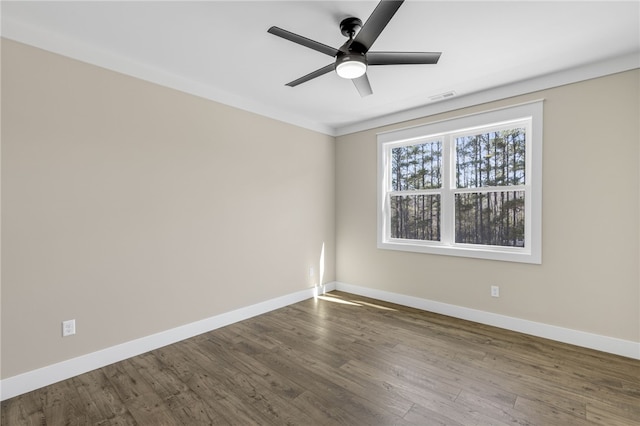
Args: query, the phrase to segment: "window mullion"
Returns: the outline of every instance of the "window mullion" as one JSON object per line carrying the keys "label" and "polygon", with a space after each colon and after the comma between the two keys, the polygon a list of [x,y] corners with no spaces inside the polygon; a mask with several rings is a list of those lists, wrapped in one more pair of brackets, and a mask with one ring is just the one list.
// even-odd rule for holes
{"label": "window mullion", "polygon": [[405,196],[428,195],[436,195],[440,193],[441,193],[441,189],[426,189],[422,190],[413,190],[393,191],[389,191],[388,194],[390,196]]}
{"label": "window mullion", "polygon": [[443,138],[443,158],[442,177],[443,181],[442,185],[441,206],[441,242],[447,245],[451,245],[454,240],[454,231],[455,217],[452,185],[454,184],[455,158],[451,141],[451,136],[448,135]]}
{"label": "window mullion", "polygon": [[454,188],[451,190],[458,194],[467,193],[485,193],[502,192],[523,191],[527,191],[528,189],[527,185],[514,185],[510,186],[506,185],[504,186],[495,186],[463,188]]}

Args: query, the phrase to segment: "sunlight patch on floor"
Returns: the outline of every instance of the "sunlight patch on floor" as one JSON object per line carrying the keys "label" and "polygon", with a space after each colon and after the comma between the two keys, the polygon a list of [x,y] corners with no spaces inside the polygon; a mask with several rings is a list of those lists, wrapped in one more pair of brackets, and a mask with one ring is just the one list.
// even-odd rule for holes
{"label": "sunlight patch on floor", "polygon": [[362,306],[361,304],[348,301],[334,297],[323,295],[318,295],[317,298],[323,300],[335,303],[346,304],[356,306]]}
{"label": "sunlight patch on floor", "polygon": [[365,305],[371,307],[383,310],[392,311],[396,311],[396,309],[380,305],[362,301],[358,300],[356,300],[357,304]]}
{"label": "sunlight patch on floor", "polygon": [[355,306],[366,306],[382,310],[391,311],[396,311],[396,309],[390,307],[384,306],[378,304],[367,302],[360,300],[347,300],[341,296],[335,295],[331,295],[319,294],[315,296],[318,300],[319,299],[335,303],[345,304]]}

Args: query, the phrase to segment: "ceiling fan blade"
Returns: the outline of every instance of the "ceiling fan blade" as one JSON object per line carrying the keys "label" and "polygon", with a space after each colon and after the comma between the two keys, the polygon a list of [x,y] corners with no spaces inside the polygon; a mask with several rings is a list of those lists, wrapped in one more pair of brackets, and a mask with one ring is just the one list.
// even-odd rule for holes
{"label": "ceiling fan blade", "polygon": [[286,86],[293,87],[306,82],[310,80],[323,75],[334,70],[335,68],[334,62],[328,65],[310,73],[289,83],[286,84]]}
{"label": "ceiling fan blade", "polygon": [[307,38],[275,26],[273,26],[268,29],[268,32],[272,34],[293,42],[312,49],[317,51],[328,55],[334,57],[338,54],[339,50],[324,44]]}
{"label": "ceiling fan blade", "polygon": [[370,52],[366,53],[367,65],[391,65],[414,64],[436,64],[440,58],[441,52]]}
{"label": "ceiling fan blade", "polygon": [[368,78],[366,73],[362,75],[362,76],[352,80],[361,97],[365,97],[372,94],[372,89]]}
{"label": "ceiling fan blade", "polygon": [[360,44],[364,49],[364,54],[368,51],[402,4],[404,0],[397,1],[395,0],[382,0],[376,7],[369,18],[354,39],[354,43]]}

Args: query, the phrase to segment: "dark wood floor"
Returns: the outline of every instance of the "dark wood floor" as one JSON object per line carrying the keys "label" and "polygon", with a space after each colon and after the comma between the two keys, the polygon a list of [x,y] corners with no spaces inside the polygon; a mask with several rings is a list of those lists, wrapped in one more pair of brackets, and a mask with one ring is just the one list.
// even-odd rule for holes
{"label": "dark wood floor", "polygon": [[274,425],[505,425],[640,425],[640,361],[610,355],[339,292],[332,292],[325,298],[301,302],[11,399],[2,403],[2,425],[251,425],[255,424]]}

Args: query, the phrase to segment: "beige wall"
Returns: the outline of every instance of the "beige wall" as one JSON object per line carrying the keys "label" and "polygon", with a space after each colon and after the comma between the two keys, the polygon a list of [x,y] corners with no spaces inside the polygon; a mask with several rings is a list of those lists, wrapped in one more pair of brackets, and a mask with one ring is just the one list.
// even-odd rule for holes
{"label": "beige wall", "polygon": [[[337,279],[345,283],[412,296],[636,342],[640,341],[639,213],[640,115],[640,71],[635,70],[410,122],[338,137],[336,148],[336,221]],[[542,265],[535,265],[380,250],[376,249],[376,133],[541,98],[544,98],[543,209],[543,232]],[[490,285],[500,285],[501,298],[490,298]]]}
{"label": "beige wall", "polygon": [[[318,269],[321,247],[325,243],[325,282],[335,280],[334,204],[335,146],[334,138],[232,108],[3,39],[2,54],[2,378],[7,377],[218,314],[314,286],[308,268]],[[78,335],[61,339],[61,320],[76,318]]]}
{"label": "beige wall", "polygon": [[[329,137],[5,40],[2,44],[2,318],[2,374],[3,378],[313,286],[308,267],[317,267],[324,242],[326,264],[324,282],[339,281],[633,341],[640,341],[640,229],[639,70],[337,138]],[[543,264],[533,265],[378,250],[376,246],[376,132],[540,98],[545,98],[543,205]],[[66,339],[60,338],[60,321],[75,317],[79,334]],[[501,285],[501,298],[489,297],[489,285]]]}

